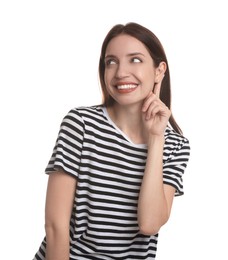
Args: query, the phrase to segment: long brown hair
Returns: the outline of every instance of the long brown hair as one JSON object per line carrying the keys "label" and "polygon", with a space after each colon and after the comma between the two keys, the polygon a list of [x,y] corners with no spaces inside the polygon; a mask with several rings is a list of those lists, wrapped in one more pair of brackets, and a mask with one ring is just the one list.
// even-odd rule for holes
{"label": "long brown hair", "polygon": [[[171,92],[170,75],[168,63],[164,49],[161,43],[154,33],[153,33],[148,29],[136,23],[130,23],[125,24],[127,25],[118,24],[111,28],[111,29],[106,36],[104,40],[102,45],[100,58],[99,65],[99,76],[103,97],[103,103],[106,107],[113,106],[114,100],[109,94],[106,88],[105,81],[104,83],[105,64],[104,60],[107,46],[110,41],[115,37],[121,34],[129,35],[139,40],[145,45],[149,52],[154,62],[156,68],[159,66],[160,62],[165,62],[167,66],[166,72],[162,82],[160,96],[161,101],[165,103],[165,105],[171,110]],[[182,132],[180,128],[171,114],[169,121],[170,124],[175,131],[181,134]]]}

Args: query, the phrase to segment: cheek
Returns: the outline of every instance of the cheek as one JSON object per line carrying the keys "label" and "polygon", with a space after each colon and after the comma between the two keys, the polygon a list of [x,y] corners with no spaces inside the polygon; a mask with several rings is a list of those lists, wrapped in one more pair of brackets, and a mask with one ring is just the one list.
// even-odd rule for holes
{"label": "cheek", "polygon": [[107,80],[108,82],[107,78],[107,74],[108,73],[104,72],[104,82],[107,87]]}
{"label": "cheek", "polygon": [[148,70],[146,74],[146,77],[149,82],[153,85],[154,85],[155,81],[155,76],[156,78],[155,71],[153,68],[152,70]]}
{"label": "cheek", "polygon": [[144,70],[141,74],[140,76],[145,85],[149,87],[149,86],[152,87],[154,86],[155,80],[155,75],[154,71],[150,70]]}
{"label": "cheek", "polygon": [[109,86],[110,86],[113,78],[113,72],[109,70],[107,71],[105,71],[104,74],[104,81],[107,89]]}
{"label": "cheek", "polygon": [[106,90],[110,95],[110,74],[105,72],[104,75],[104,81]]}

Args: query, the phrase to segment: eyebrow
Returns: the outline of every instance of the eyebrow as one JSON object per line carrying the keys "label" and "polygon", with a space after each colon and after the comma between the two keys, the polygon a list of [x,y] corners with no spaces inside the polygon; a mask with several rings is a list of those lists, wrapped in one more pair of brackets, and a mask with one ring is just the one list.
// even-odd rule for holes
{"label": "eyebrow", "polygon": [[133,52],[135,53],[131,53],[126,56],[138,56],[136,55],[146,56],[142,53],[138,52]]}
{"label": "eyebrow", "polygon": [[[142,53],[138,52],[135,52],[127,54],[128,57],[137,56],[137,55],[144,56],[146,56]],[[106,56],[105,55],[105,59],[109,58],[113,58],[117,56],[111,54]]]}

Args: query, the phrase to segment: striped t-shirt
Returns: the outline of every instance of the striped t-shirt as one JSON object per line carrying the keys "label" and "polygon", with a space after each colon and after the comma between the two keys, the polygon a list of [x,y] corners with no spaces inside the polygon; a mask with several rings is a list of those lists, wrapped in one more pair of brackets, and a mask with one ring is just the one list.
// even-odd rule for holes
{"label": "striped t-shirt", "polygon": [[[82,107],[73,109],[64,117],[52,156],[46,169],[46,173],[50,173],[58,169],[62,169],[77,179],[77,185],[70,226],[70,259],[85,260],[89,259],[98,260],[124,260],[133,259],[137,260],[144,259],[150,260],[155,259],[158,239],[158,234],[150,236],[140,234],[137,219],[137,202],[147,156],[147,146],[143,144],[134,144],[110,119],[106,110],[103,106],[94,106],[90,107]],[[189,157],[190,149],[188,140],[167,127],[165,134],[165,141],[163,159],[163,178],[164,184],[172,185],[176,190],[175,195],[183,195],[183,189],[182,179]],[[44,239],[34,259],[38,260],[45,259],[45,250],[46,240]]]}

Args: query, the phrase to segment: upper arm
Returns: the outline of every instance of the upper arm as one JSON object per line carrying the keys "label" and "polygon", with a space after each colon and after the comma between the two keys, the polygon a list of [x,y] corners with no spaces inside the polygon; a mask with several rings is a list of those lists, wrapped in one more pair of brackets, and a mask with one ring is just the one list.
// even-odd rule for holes
{"label": "upper arm", "polygon": [[167,138],[164,146],[163,167],[163,183],[174,187],[175,189],[175,196],[178,196],[184,194],[183,185],[183,176],[189,160],[190,154],[190,145],[188,139],[185,138],[175,133],[170,133]]}
{"label": "upper arm", "polygon": [[68,174],[62,171],[57,171],[50,174],[48,181],[46,198],[45,215],[45,222],[46,226],[63,226],[65,227],[69,225],[74,199],[76,188],[76,184],[77,182],[75,178]]}

